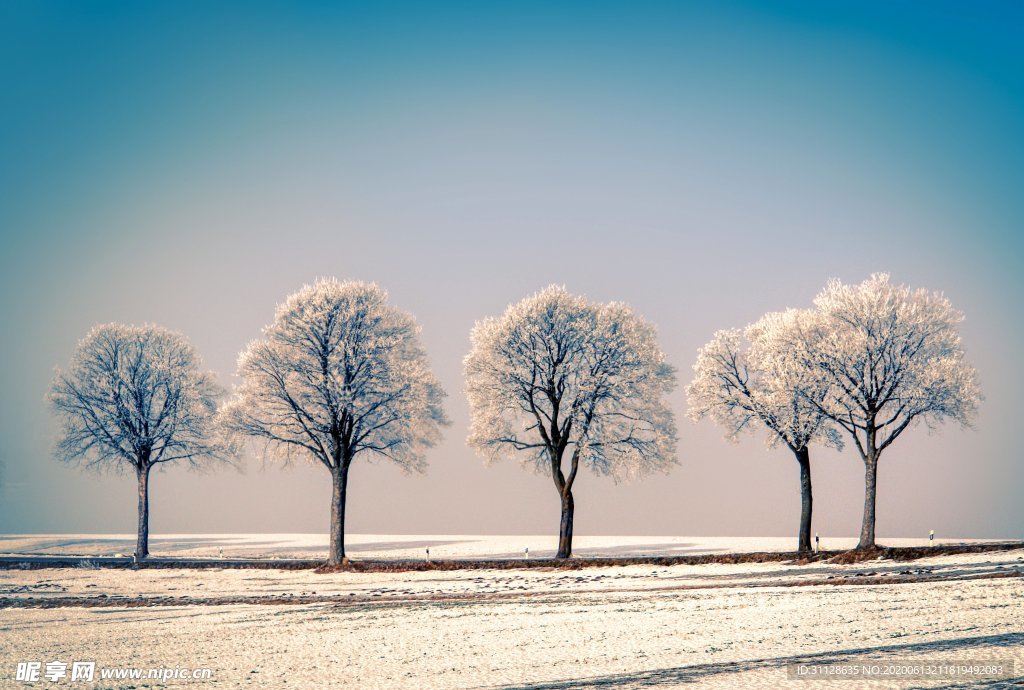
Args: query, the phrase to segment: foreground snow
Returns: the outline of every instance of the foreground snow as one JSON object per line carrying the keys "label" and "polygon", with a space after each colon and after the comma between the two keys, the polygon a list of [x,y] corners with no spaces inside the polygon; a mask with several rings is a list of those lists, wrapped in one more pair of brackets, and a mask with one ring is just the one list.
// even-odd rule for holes
{"label": "foreground snow", "polygon": [[[907,563],[877,561],[852,565],[786,563],[657,567],[630,566],[564,570],[473,571],[320,574],[310,571],[246,570],[0,570],[0,687],[13,684],[13,669],[18,660],[85,659],[110,667],[209,667],[218,686],[406,688],[522,686],[579,687],[700,684],[704,687],[822,687],[824,683],[786,680],[785,664],[797,660],[1014,661],[1019,675],[1024,671],[1024,551],[934,557]],[[903,574],[962,579],[901,584],[837,585],[828,582],[874,581]],[[934,683],[841,683],[841,688],[965,686],[947,679]],[[58,608],[20,608],[49,602]]]}

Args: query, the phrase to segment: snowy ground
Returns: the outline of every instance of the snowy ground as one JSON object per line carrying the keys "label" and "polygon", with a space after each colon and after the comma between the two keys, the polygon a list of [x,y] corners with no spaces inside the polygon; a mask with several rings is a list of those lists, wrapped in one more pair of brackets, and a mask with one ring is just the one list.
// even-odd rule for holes
{"label": "snowy ground", "polygon": [[[428,547],[432,558],[522,558],[526,548],[533,557],[553,557],[557,546],[557,535],[499,536],[464,535],[356,535],[346,537],[347,554],[353,558],[424,558]],[[326,534],[273,534],[175,535],[151,535],[150,548],[152,556],[195,557],[211,557],[326,558],[328,544]],[[762,551],[792,551],[796,549],[796,538],[692,537],[636,536],[622,537],[578,536],[573,539],[574,555],[582,557],[617,557],[659,555],[664,556]],[[135,535],[63,535],[0,535],[0,554],[30,554],[99,556],[132,555],[135,545]],[[823,536],[819,545],[823,550],[848,549],[856,546],[857,538],[840,538]],[[881,539],[880,543],[890,546],[927,546],[927,536],[919,539]],[[966,539],[945,540],[937,539],[936,544],[981,541]]]}
{"label": "snowy ground", "polygon": [[[14,680],[17,661],[94,660],[100,667],[187,667],[213,669],[213,682],[106,681],[100,687],[324,687],[385,688],[694,686],[723,688],[774,687],[1005,687],[1011,681],[977,686],[958,680],[883,682],[787,680],[786,664],[795,661],[922,662],[1014,661],[1018,677],[1024,677],[1024,550],[937,557],[902,563],[875,561],[852,565],[787,563],[656,567],[624,566],[569,570],[487,570],[318,574],[312,571],[91,569],[0,570],[0,687],[22,687]],[[363,540],[364,545],[400,543],[417,550],[424,541],[453,550],[440,556],[494,556],[528,538],[392,537]],[[707,540],[619,538],[591,539],[589,547],[615,553],[681,553],[667,549],[709,548]],[[752,540],[748,549],[722,539],[722,550],[767,550],[771,540]],[[927,578],[925,582],[894,584],[836,584],[887,580]],[[249,538],[233,548],[251,549],[272,538]],[[83,687],[69,682],[37,683],[41,687]],[[72,545],[49,544],[65,553],[83,553]],[[176,555],[207,555],[180,549]]]}

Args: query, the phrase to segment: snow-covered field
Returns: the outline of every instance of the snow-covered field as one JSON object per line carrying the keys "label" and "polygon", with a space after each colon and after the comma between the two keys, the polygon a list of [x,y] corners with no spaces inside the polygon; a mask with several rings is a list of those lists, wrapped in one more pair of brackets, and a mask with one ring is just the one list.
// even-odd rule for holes
{"label": "snow-covered field", "polygon": [[[532,557],[553,557],[557,547],[557,535],[498,536],[466,535],[378,535],[356,534],[346,536],[346,551],[351,558],[425,558],[428,547],[432,558],[516,558],[524,556],[526,548]],[[326,558],[328,547],[327,534],[171,534],[150,536],[150,550],[153,557],[206,557]],[[576,536],[573,542],[574,555],[584,557],[668,556],[761,551],[793,551],[796,547],[796,537],[752,537]],[[0,535],[0,554],[29,554],[97,556],[130,555],[135,549],[135,534],[110,535]],[[858,539],[822,536],[820,545],[823,550],[848,549],[856,545]],[[890,546],[928,546],[927,536],[918,539],[898,538],[880,539],[880,543]],[[984,541],[965,539],[946,540],[936,539],[936,544]]]}
{"label": "snow-covered field", "polygon": [[[926,558],[911,562],[874,561],[852,565],[775,563],[734,565],[622,566],[580,569],[485,570],[319,574],[312,571],[255,570],[91,569],[0,570],[0,687],[20,687],[14,672],[18,661],[91,660],[106,668],[210,668],[213,682],[105,681],[100,687],[328,687],[385,688],[694,686],[726,688],[827,687],[828,681],[787,680],[786,664],[798,661],[869,662],[1014,662],[1018,676],[1024,676],[1024,550]],[[358,537],[365,554],[409,557],[429,544],[440,557],[516,554],[525,539],[538,539],[537,551],[551,547],[539,538],[427,537]],[[687,549],[767,550],[775,540],[713,540],[617,537],[581,539],[579,552],[606,555],[641,553],[695,553]],[[120,553],[118,543],[90,537],[36,538],[35,546],[71,553]],[[223,536],[216,543],[243,550],[229,555],[257,555],[244,549],[321,548],[315,540],[296,545],[293,538]],[[961,678],[898,682],[837,682],[838,687],[975,687]],[[206,541],[190,537],[174,555],[209,555]],[[9,539],[1,551],[21,551],[24,543]],[[932,581],[877,585],[914,576]],[[65,680],[36,686],[81,688]],[[81,544],[98,545],[94,551],[81,551]]]}

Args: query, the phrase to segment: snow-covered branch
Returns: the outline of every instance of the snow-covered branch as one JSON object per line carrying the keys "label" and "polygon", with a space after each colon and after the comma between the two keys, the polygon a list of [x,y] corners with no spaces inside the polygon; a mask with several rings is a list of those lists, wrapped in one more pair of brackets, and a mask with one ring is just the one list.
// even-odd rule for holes
{"label": "snow-covered branch", "polygon": [[423,471],[425,450],[440,440],[440,428],[448,422],[440,405],[445,394],[428,367],[426,355],[419,343],[419,329],[411,316],[387,304],[387,294],[374,284],[322,280],[299,291],[278,308],[275,321],[264,330],[264,337],[251,343],[239,358],[240,387],[221,415],[224,425],[235,433],[264,440],[270,453],[285,458],[298,451],[335,470],[362,451],[391,459],[405,470]]}
{"label": "snow-covered branch", "polygon": [[[664,398],[675,385],[674,372],[657,345],[654,329],[621,303],[593,304],[554,285],[508,308],[503,316],[478,322],[472,333],[472,350],[464,361],[471,415],[470,445],[492,459],[526,453],[525,458],[547,473],[570,444],[578,461],[597,472],[618,479],[669,468],[675,461],[676,432],[673,416]],[[571,488],[572,474],[564,482]]]}
{"label": "snow-covered branch", "polygon": [[700,350],[694,368],[695,376],[687,390],[691,418],[697,421],[708,416],[725,429],[727,437],[734,440],[743,432],[759,427],[767,428],[769,446],[782,442],[793,451],[800,451],[815,441],[841,447],[841,440],[819,405],[828,394],[829,387],[821,375],[794,346],[794,334],[815,316],[807,310],[791,310],[769,313],[743,331],[735,329],[717,332],[711,341]]}

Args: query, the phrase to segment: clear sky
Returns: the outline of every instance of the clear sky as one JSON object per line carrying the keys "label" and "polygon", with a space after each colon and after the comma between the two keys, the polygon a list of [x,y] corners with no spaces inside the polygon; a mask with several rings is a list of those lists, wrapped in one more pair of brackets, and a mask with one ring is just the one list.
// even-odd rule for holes
{"label": "clear sky", "polygon": [[[66,364],[78,339],[98,321],[155,322],[186,333],[224,385],[232,386],[236,353],[271,320],[276,303],[318,275],[377,281],[418,318],[454,423],[423,477],[356,460],[349,491],[349,531],[377,533],[557,533],[558,500],[550,480],[509,464],[488,468],[466,448],[467,414],[460,369],[473,322],[554,281],[598,300],[625,300],[659,326],[662,347],[678,369],[679,465],[673,473],[622,486],[587,474],[576,482],[576,534],[795,535],[799,510],[798,465],[785,450],[766,451],[763,436],[729,445],[713,425],[686,420],[684,390],[697,349],[718,328],[745,325],[767,310],[807,305],[830,276],[858,282],[874,271],[889,271],[897,282],[943,290],[967,316],[962,335],[987,397],[974,430],[910,431],[883,455],[879,472],[879,536],[1024,537],[1024,466],[1021,449],[1024,127],[1024,5],[1014,2],[929,2],[675,2],[245,3],[7,2],[0,5],[0,463],[0,532],[132,532],[136,505],[131,478],[90,475],[51,458],[56,425],[44,401],[54,366]],[[323,467],[300,465],[284,470],[250,457],[243,473],[166,470],[152,479],[153,532],[326,531],[330,485]],[[824,535],[855,535],[860,525],[863,468],[852,448],[846,452],[812,451],[816,529]]]}

